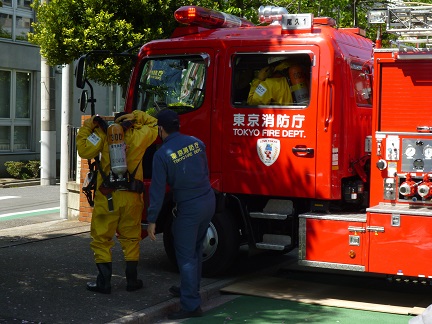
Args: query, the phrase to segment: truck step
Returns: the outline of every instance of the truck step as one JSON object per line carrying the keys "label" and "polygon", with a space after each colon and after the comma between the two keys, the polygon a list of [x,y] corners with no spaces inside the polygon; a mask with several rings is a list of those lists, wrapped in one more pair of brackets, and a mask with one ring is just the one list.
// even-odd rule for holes
{"label": "truck step", "polygon": [[255,218],[268,219],[272,219],[283,220],[287,219],[287,216],[293,214],[293,204],[291,200],[286,200],[270,199],[267,203],[262,212],[251,212],[249,217]]}
{"label": "truck step", "polygon": [[267,234],[263,234],[263,242],[256,243],[256,247],[259,249],[270,250],[276,250],[281,251],[285,249],[291,245],[291,237],[286,235]]}
{"label": "truck step", "polygon": [[285,214],[268,213],[256,212],[251,212],[250,215],[250,217],[255,218],[266,219],[270,219],[283,220],[287,219],[287,215]]}

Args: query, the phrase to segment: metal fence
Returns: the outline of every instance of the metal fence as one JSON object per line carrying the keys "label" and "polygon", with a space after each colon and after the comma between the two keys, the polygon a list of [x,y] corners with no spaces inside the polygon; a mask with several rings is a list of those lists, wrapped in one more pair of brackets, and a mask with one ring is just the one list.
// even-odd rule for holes
{"label": "metal fence", "polygon": [[77,173],[77,155],[76,140],[76,136],[79,128],[77,127],[70,127],[69,130],[69,140],[70,138],[69,155],[70,160],[69,163],[69,181],[76,181]]}

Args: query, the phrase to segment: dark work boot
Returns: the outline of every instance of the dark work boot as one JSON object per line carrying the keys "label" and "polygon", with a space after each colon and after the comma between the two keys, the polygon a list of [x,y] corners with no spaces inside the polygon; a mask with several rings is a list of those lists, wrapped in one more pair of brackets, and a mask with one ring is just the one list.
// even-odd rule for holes
{"label": "dark work boot", "polygon": [[87,289],[91,291],[97,292],[105,294],[110,294],[111,292],[111,283],[112,267],[112,263],[96,263],[97,267],[99,271],[99,273],[97,277],[96,282],[88,282],[87,285]]}
{"label": "dark work boot", "polygon": [[125,272],[127,281],[127,285],[126,290],[129,291],[134,291],[142,288],[143,286],[143,281],[139,279],[137,279],[137,269],[138,261],[126,261],[126,270]]}

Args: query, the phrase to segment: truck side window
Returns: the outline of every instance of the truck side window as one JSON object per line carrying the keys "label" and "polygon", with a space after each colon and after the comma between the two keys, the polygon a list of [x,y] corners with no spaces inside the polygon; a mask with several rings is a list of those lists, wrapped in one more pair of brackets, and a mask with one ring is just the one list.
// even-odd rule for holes
{"label": "truck side window", "polygon": [[309,54],[297,53],[280,55],[272,54],[239,54],[233,57],[233,63],[232,92],[231,101],[234,106],[270,106],[291,107],[308,106],[309,102],[310,86],[311,60]]}
{"label": "truck side window", "polygon": [[150,59],[145,62],[142,67],[142,71],[138,88],[136,101],[136,109],[143,110],[154,116],[160,110],[164,108],[169,108],[181,113],[197,109],[202,105],[204,99],[206,70],[205,62],[202,56],[186,56],[177,58],[164,58]]}
{"label": "truck side window", "polygon": [[352,63],[350,64],[354,90],[354,94],[357,105],[371,107],[372,103],[372,96],[370,75],[369,68],[362,65],[362,64],[350,62]]}

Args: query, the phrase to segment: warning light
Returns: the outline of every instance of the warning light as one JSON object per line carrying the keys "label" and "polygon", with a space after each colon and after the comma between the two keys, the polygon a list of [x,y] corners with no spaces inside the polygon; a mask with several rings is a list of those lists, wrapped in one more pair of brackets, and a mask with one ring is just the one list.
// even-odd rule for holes
{"label": "warning light", "polygon": [[244,27],[251,27],[256,25],[245,19],[236,16],[213,10],[197,6],[183,6],[175,11],[174,16],[177,22],[188,25],[195,25],[207,28],[221,28]]}

